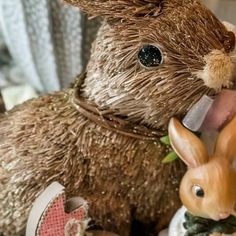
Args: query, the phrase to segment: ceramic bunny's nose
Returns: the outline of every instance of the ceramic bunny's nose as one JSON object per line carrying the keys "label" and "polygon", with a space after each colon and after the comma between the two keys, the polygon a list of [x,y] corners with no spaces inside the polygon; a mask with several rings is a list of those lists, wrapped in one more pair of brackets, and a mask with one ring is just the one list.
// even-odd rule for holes
{"label": "ceramic bunny's nose", "polygon": [[230,216],[230,213],[226,212],[221,212],[219,215],[219,217],[221,220],[226,219]]}

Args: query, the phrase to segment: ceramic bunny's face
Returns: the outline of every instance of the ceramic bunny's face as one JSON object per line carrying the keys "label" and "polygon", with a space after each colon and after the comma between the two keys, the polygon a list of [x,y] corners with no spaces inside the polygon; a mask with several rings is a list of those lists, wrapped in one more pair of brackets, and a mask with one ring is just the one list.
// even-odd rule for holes
{"label": "ceramic bunny's face", "polygon": [[185,128],[176,120],[172,119],[169,125],[170,140],[174,149],[182,160],[188,165],[189,169],[183,178],[180,187],[180,196],[182,201],[185,206],[192,214],[200,217],[209,218],[217,221],[229,217],[229,215],[236,215],[235,206],[236,208],[236,171],[233,166],[233,162],[236,152],[236,118],[234,118],[223,130],[218,138],[215,148],[214,154],[211,156],[208,155],[205,145],[193,134]]}
{"label": "ceramic bunny's face", "polygon": [[222,23],[207,9],[197,0],[149,0],[143,1],[129,0],[125,1],[117,0],[110,1],[66,0],[91,14],[105,17],[106,21],[101,28],[93,48],[92,56],[87,69],[87,79],[84,90],[85,94],[102,107],[109,107],[117,111],[117,115],[122,115],[135,122],[143,123],[158,128],[166,124],[171,116],[182,116],[204,94],[212,94],[224,87],[231,87],[234,81],[233,72],[236,67],[236,61],[232,55],[235,45],[235,34],[228,31]]}
{"label": "ceramic bunny's face", "polygon": [[[186,174],[181,183],[180,191],[182,200],[186,208],[193,214],[204,218],[208,218],[212,219],[216,221],[227,218],[231,215],[235,215],[236,193],[235,189],[236,173],[228,162],[211,160],[210,162],[200,167],[193,169]],[[223,159],[225,157],[218,157]]]}

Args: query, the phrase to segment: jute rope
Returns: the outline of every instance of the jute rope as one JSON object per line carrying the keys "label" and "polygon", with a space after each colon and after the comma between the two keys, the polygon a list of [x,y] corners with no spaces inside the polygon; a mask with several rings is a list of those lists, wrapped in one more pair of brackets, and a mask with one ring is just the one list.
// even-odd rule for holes
{"label": "jute rope", "polygon": [[81,88],[86,76],[85,72],[77,77],[72,96],[71,101],[75,108],[84,116],[96,124],[109,130],[129,137],[143,140],[147,140],[154,141],[165,135],[164,131],[152,129],[143,125],[138,124],[134,124],[124,118],[117,116],[114,111],[108,108],[106,109],[101,109],[93,102],[87,100],[81,96]]}

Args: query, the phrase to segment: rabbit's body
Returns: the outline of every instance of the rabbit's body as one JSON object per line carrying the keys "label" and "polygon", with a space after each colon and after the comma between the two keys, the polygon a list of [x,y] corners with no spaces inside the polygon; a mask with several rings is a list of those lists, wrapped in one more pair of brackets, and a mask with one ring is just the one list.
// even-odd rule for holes
{"label": "rabbit's body", "polygon": [[178,180],[183,166],[178,163],[167,165],[160,164],[166,148],[158,142],[143,141],[123,136],[100,127],[87,119],[78,112],[68,99],[73,91],[65,91],[30,101],[12,110],[8,115],[1,118],[1,161],[2,165],[1,170],[0,200],[1,204],[0,216],[0,228],[4,235],[18,235],[19,231],[24,228],[28,213],[37,194],[52,181],[57,180],[66,186],[66,191],[71,195],[80,195],[88,199],[91,204],[90,209],[92,218],[96,219],[98,224],[102,224],[106,228],[119,232],[122,236],[126,235],[130,226],[131,212],[136,219],[145,223],[158,222],[165,225],[179,204],[177,193]]}
{"label": "rabbit's body", "polygon": [[[175,210],[179,207],[178,192],[178,182],[185,168],[178,161],[168,165],[161,164],[161,160],[167,152],[166,147],[160,144],[158,135],[154,141],[144,140],[117,132],[115,125],[112,130],[93,121],[90,115],[81,114],[71,100],[73,93],[69,90],[40,98],[21,105],[2,117],[0,121],[0,176],[0,231],[7,235],[16,235],[24,227],[29,209],[38,193],[54,180],[61,182],[66,188],[69,195],[81,195],[91,202],[91,216],[107,229],[112,230],[124,236],[129,234],[131,222],[135,219],[152,226],[157,229],[149,229],[148,233],[155,232],[169,221]],[[234,49],[235,44],[234,37],[218,19],[198,1],[186,0],[103,0],[66,0],[90,13],[106,17],[93,47],[91,59],[88,65],[84,82],[78,89],[86,103],[93,102],[96,106],[95,111],[112,111],[114,116],[133,126],[145,126],[148,130],[154,129],[163,134],[167,134],[168,121],[173,116],[181,117],[205,94],[213,94],[224,86],[230,87],[233,83],[233,70],[236,66],[229,53]],[[214,68],[214,58],[218,64]],[[222,66],[217,66],[224,61]]]}

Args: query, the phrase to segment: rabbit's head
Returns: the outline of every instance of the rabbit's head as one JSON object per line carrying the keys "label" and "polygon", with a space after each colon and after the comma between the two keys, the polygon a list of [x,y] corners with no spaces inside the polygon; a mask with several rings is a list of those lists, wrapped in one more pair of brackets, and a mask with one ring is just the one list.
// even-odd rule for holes
{"label": "rabbit's head", "polygon": [[188,170],[182,180],[180,187],[180,196],[183,203],[188,210],[193,214],[200,217],[209,218],[216,220],[224,219],[231,215],[235,215],[236,201],[236,171],[233,166],[234,158],[236,155],[236,116],[222,131],[218,137],[213,155],[209,155],[205,146],[199,138],[182,126],[180,122],[174,118],[171,121],[169,125],[169,133],[172,146],[181,159],[187,164]]}
{"label": "rabbit's head", "polygon": [[116,111],[118,115],[137,123],[141,123],[154,128],[166,127],[169,119],[174,116],[181,117],[205,94],[213,94],[225,87],[233,86],[233,72],[236,67],[235,58],[232,54],[235,46],[235,34],[227,30],[225,26],[198,0],[64,0],[67,2],[79,7],[93,16],[101,16],[104,20],[93,47],[91,58],[87,68],[87,77],[83,88],[84,96],[96,102],[99,107],[108,107]]}

